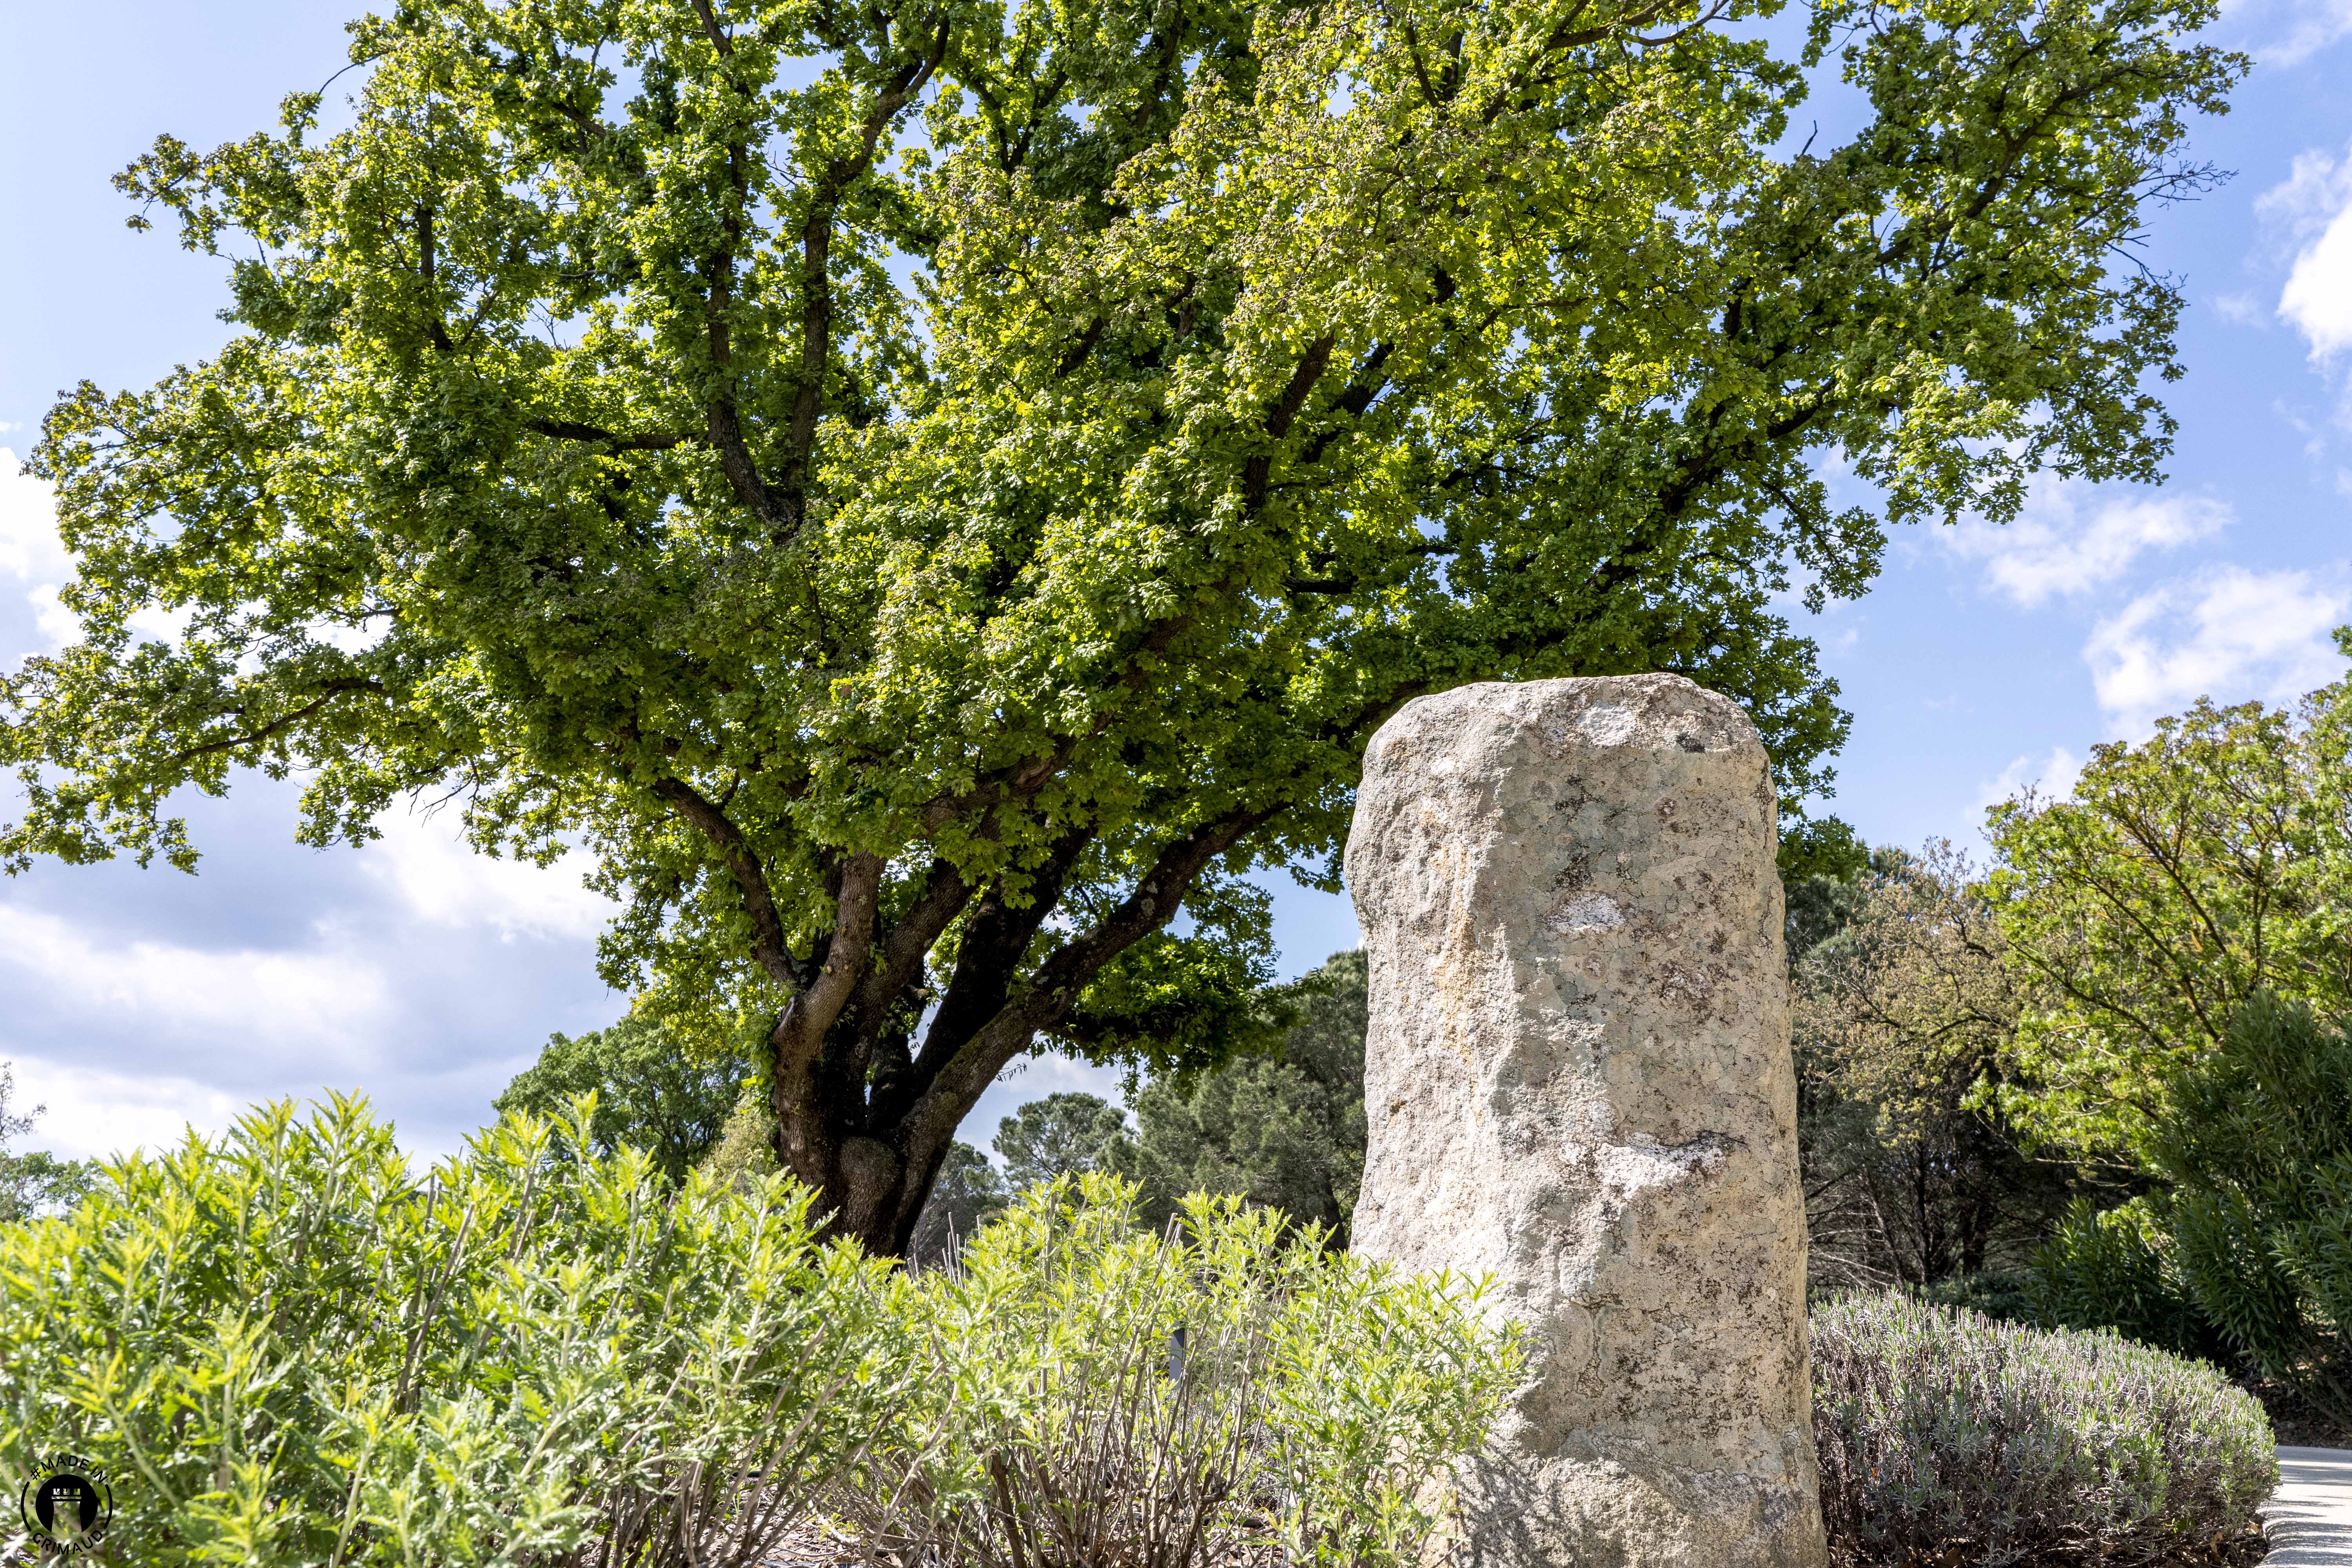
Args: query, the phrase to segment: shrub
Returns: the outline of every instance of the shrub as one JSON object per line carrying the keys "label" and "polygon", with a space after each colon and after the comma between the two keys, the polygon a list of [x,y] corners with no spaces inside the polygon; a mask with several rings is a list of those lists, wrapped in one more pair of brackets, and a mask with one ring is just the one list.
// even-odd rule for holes
{"label": "shrub", "polygon": [[812,1241],[808,1194],[778,1177],[733,1188],[698,1174],[674,1189],[640,1152],[593,1152],[590,1100],[552,1123],[514,1114],[419,1179],[362,1103],[339,1100],[302,1120],[284,1103],[254,1111],[217,1143],[193,1137],[175,1155],[116,1162],[71,1214],[0,1232],[0,1464],[21,1475],[43,1454],[69,1449],[115,1476],[116,1517],[103,1559],[155,1567],[194,1563],[467,1565],[740,1563],[758,1561],[877,1424],[898,1392],[882,1266]]}
{"label": "shrub", "polygon": [[2155,1197],[2146,1196],[2098,1212],[2085,1199],[2074,1202],[2038,1254],[2025,1287],[2033,1319],[2046,1326],[2082,1329],[2111,1328],[2135,1341],[2178,1354],[2219,1362],[2231,1359],[2228,1346],[2197,1305],[2167,1226],[2165,1206]]}
{"label": "shrub", "polygon": [[1036,1187],[966,1246],[953,1263],[901,1282],[893,1300],[909,1342],[929,1348],[925,1393],[893,1427],[873,1475],[888,1482],[856,1497],[866,1524],[901,1562],[994,1568],[1187,1568],[1251,1529],[1276,1535],[1293,1561],[1378,1566],[1412,1559],[1447,1504],[1443,1481],[1449,1461],[1479,1447],[1520,1363],[1517,1333],[1482,1320],[1479,1290],[1458,1280],[1401,1279],[1367,1261],[1325,1253],[1319,1233],[1284,1235],[1281,1215],[1225,1198],[1194,1198],[1164,1234],[1138,1225],[1134,1185],[1095,1173]]}
{"label": "shrub", "polygon": [[2127,1565],[2250,1560],[2261,1553],[2252,1512],[2276,1483],[2272,1432],[2259,1405],[2211,1367],[2137,1344],[2111,1332],[2044,1331],[1891,1293],[1847,1298],[1812,1314],[1815,1411],[1825,1521],[1842,1558],[1856,1564],[1958,1560],[1992,1568],[2017,1563]]}
{"label": "shrub", "polygon": [[1948,1307],[1967,1309],[2000,1321],[2038,1322],[2032,1274],[2021,1272],[1988,1271],[1958,1276],[1917,1288],[1917,1294],[1926,1300]]}
{"label": "shrub", "polygon": [[2164,1206],[2182,1276],[2198,1308],[2244,1360],[2336,1422],[2352,1424],[2352,1035],[2323,1026],[2305,1005],[2262,994],[2237,1011],[2220,1047],[2183,1078],[2175,1092],[2176,1110],[2150,1139],[2153,1162],[2175,1184]]}
{"label": "shrub", "polygon": [[2263,994],[2253,995],[2236,1012],[2216,1047],[2174,1078],[2166,1112],[2153,1121],[2145,1139],[2148,1160],[2168,1187],[2100,1215],[2077,1205],[2037,1258],[2034,1295],[2044,1317],[2073,1325],[2109,1325],[2147,1342],[2245,1364],[2335,1424],[2352,1423],[2352,1037],[2321,1024],[2305,1005]]}

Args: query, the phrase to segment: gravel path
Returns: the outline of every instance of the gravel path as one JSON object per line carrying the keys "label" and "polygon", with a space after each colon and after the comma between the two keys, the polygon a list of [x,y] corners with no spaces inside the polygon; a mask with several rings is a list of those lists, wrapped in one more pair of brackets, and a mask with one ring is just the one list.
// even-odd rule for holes
{"label": "gravel path", "polygon": [[2263,1561],[2263,1568],[2352,1568],[2352,1450],[2281,1446],[2277,1451],[2280,1474],[2279,1489],[2261,1510],[2273,1547]]}

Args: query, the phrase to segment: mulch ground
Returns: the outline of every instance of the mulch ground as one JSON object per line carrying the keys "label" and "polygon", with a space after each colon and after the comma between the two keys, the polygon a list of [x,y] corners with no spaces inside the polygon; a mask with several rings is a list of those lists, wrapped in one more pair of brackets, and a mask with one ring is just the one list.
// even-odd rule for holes
{"label": "mulch ground", "polygon": [[2313,1409],[2290,1389],[2248,1373],[2241,1376],[2238,1383],[2264,1405],[2279,1444],[2290,1447],[2352,1448],[2352,1428]]}
{"label": "mulch ground", "polygon": [[[863,1568],[866,1562],[854,1538],[821,1522],[813,1522],[794,1531],[761,1561],[761,1568]],[[1282,1568],[1284,1558],[1277,1542],[1271,1535],[1253,1533],[1226,1537],[1220,1549],[1205,1559],[1202,1568]]]}

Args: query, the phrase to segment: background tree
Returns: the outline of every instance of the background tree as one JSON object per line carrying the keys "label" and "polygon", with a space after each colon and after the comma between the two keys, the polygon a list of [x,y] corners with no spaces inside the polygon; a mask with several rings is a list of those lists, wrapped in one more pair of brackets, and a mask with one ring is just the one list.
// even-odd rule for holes
{"label": "background tree", "polygon": [[959,1141],[952,1145],[926,1199],[908,1252],[908,1263],[919,1268],[946,1260],[954,1249],[1006,1206],[1012,1195],[1003,1178],[981,1150]]}
{"label": "background tree", "polygon": [[1964,858],[1941,840],[1916,856],[1884,850],[1842,891],[1814,889],[1805,905],[1843,917],[1805,952],[1794,969],[1794,1040],[1801,1083],[1801,1151],[1817,1285],[1898,1279],[1921,1286],[2023,1265],[2059,1218],[2076,1184],[2067,1163],[2034,1158],[1987,1092],[2001,1077],[2022,1002],[1998,928]]}
{"label": "background tree", "polygon": [[[2011,957],[2035,981],[2035,1003],[2022,1013],[2015,1055],[2019,1075],[2004,1103],[2021,1124],[2087,1152],[2109,1149],[2148,1169],[2148,1142],[2169,1125],[2172,1084],[2225,1041],[2237,1011],[2263,991],[2305,1003],[2324,1023],[2352,1014],[2352,679],[2309,693],[2293,712],[2253,704],[2221,709],[2202,699],[2184,715],[2160,720],[2148,742],[2096,746],[2069,798],[2026,797],[1996,808],[1990,816],[1997,862],[1988,884]],[[2338,644],[2352,653],[2352,632],[2338,632]]]}
{"label": "background tree", "polygon": [[495,1103],[499,1111],[525,1110],[546,1118],[566,1109],[577,1096],[593,1090],[598,1098],[590,1134],[597,1152],[607,1153],[625,1143],[645,1151],[674,1180],[680,1180],[718,1144],[751,1066],[741,1055],[708,1057],[651,1019],[632,1016],[604,1029],[572,1037],[554,1033],[535,1065],[516,1077]]}
{"label": "background tree", "polygon": [[1363,1089],[1368,1011],[1366,959],[1360,950],[1336,954],[1301,983],[1279,992],[1269,1003],[1297,1015],[1271,1052],[1238,1053],[1223,1067],[1150,1079],[1132,1098],[1135,1130],[1121,1167],[1142,1183],[1146,1213],[1163,1219],[1181,1196],[1197,1190],[1233,1194],[1332,1231],[1331,1246],[1345,1247],[1367,1150]]}
{"label": "background tree", "polygon": [[[2168,375],[2179,293],[2128,261],[2147,205],[2205,183],[2179,155],[2189,115],[2220,108],[2243,61],[2188,41],[2210,0],[1822,0],[1803,60],[1834,52],[1871,116],[1845,146],[1778,154],[1801,75],[1757,37],[1749,0],[1210,0],[418,1],[352,26],[360,86],[348,129],[322,131],[317,93],[288,99],[280,129],[202,154],[166,136],[121,182],[229,268],[231,342],[146,390],[78,389],[50,412],[31,469],[55,483],[82,639],[0,686],[0,756],[19,767],[27,805],[0,854],[195,861],[171,795],[303,769],[305,841],[356,840],[402,795],[455,791],[478,845],[540,858],[584,841],[624,910],[602,945],[603,973],[657,1013],[762,1008],[777,1157],[823,1193],[835,1228],[901,1251],[964,1114],[1008,1062],[1043,1044],[1159,1071],[1209,1048],[1265,975],[1266,900],[1244,873],[1281,864],[1330,888],[1363,743],[1402,701],[1468,679],[1674,669],[1742,700],[1770,745],[1786,802],[1817,790],[1844,724],[1812,651],[1771,608],[1799,571],[1812,602],[1864,590],[1889,521],[2015,510],[2032,471],[2153,479],[2171,429],[2147,383]],[[1881,505],[1834,509],[1812,463],[1836,448]],[[132,618],[158,606],[184,617],[173,644],[135,642]]]}
{"label": "background tree", "polygon": [[1099,1097],[1083,1092],[1058,1092],[1024,1104],[1001,1121],[992,1145],[1004,1163],[1003,1178],[1009,1192],[1016,1195],[1034,1184],[1108,1168],[1115,1159],[1113,1152],[1126,1135],[1126,1116],[1120,1108]]}
{"label": "background tree", "polygon": [[16,1152],[8,1146],[31,1130],[45,1108],[37,1106],[21,1114],[11,1110],[16,1096],[11,1064],[0,1063],[0,1224],[68,1209],[90,1190],[97,1174],[94,1162],[62,1160],[46,1151]]}

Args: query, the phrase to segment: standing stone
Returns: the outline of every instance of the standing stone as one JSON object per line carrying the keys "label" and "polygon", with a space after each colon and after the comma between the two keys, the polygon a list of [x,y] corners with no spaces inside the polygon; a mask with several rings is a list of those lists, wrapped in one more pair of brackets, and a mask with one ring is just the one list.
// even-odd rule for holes
{"label": "standing stone", "polygon": [[1407,704],[1370,742],[1345,865],[1370,955],[1369,1158],[1353,1224],[1354,1249],[1412,1268],[1493,1275],[1500,1310],[1528,1326],[1530,1378],[1505,1418],[1492,1458],[1467,1475],[1457,1537],[1440,1549],[1476,1568],[1818,1568],[1826,1562],[1810,1412],[1803,1206],[1799,1179],[1774,794],[1758,732],[1736,704],[1676,676],[1654,675],[1470,685]]}

